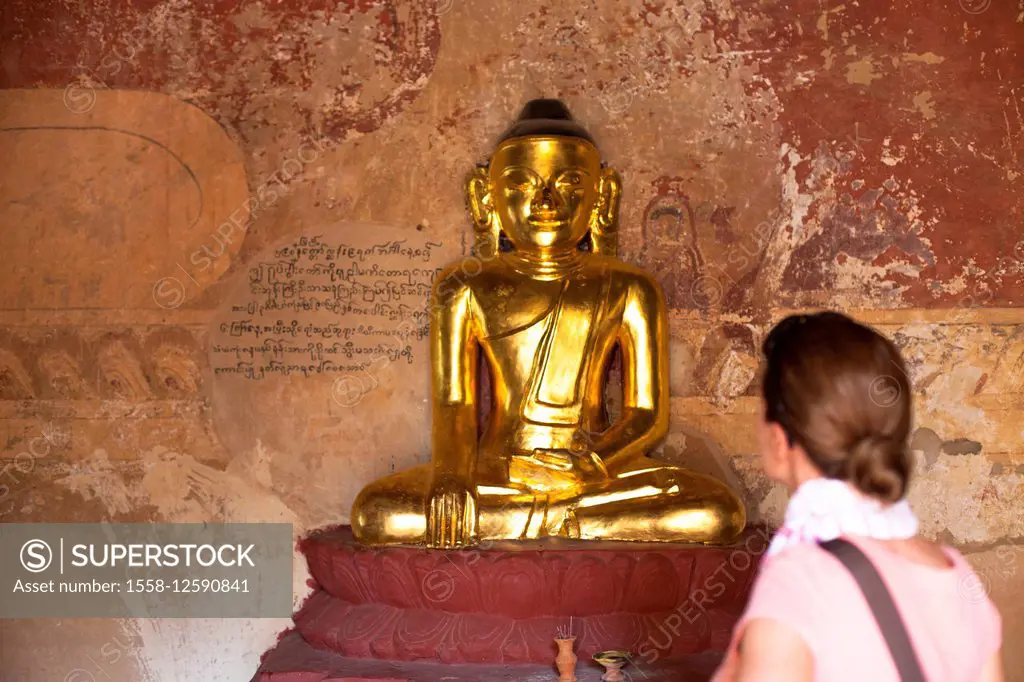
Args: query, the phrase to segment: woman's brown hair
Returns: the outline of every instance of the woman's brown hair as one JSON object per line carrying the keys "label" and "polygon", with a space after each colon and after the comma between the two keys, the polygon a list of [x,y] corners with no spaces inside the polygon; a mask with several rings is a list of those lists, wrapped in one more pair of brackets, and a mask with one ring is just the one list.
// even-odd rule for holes
{"label": "woman's brown hair", "polygon": [[770,331],[762,347],[767,361],[762,386],[767,421],[780,424],[791,445],[799,444],[825,476],[847,481],[864,493],[890,503],[905,496],[912,467],[907,445],[912,420],[911,389],[904,361],[893,343],[877,332],[839,313],[826,312],[813,315],[794,315],[783,320]]}

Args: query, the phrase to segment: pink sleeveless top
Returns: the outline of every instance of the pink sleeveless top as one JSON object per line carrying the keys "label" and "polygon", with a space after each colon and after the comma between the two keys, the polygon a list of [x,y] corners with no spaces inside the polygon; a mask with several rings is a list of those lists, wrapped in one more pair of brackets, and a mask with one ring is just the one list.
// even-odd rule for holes
{"label": "pink sleeveless top", "polygon": [[[886,644],[856,581],[841,562],[816,545],[809,544],[790,547],[763,562],[747,607],[735,629],[726,657],[711,682],[731,682],[737,670],[736,646],[746,623],[755,618],[768,618],[784,623],[800,635],[814,655],[814,682],[900,682]],[[944,569],[913,563],[887,550],[880,542],[862,538],[847,538],[864,551],[881,574],[897,606],[929,682],[976,682],[984,666],[1002,644],[1001,618],[966,559],[952,547],[942,547],[954,565]]]}

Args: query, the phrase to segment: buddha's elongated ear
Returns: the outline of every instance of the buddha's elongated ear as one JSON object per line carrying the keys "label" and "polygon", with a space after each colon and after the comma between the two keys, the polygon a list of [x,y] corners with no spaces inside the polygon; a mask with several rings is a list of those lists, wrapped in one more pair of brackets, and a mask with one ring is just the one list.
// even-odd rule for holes
{"label": "buddha's elongated ear", "polygon": [[499,249],[500,230],[491,199],[488,171],[487,166],[478,165],[468,176],[465,185],[466,204],[473,224],[477,254],[486,257],[490,257],[497,253]]}
{"label": "buddha's elongated ear", "polygon": [[610,256],[617,256],[618,218],[621,193],[621,179],[617,171],[609,167],[604,167],[602,171],[598,187],[598,201],[593,213],[590,227],[594,252]]}

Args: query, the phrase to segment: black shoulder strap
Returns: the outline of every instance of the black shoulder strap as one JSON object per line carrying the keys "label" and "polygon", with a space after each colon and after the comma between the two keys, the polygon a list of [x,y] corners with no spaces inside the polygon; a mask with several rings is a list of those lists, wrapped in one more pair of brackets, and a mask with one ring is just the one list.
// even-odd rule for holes
{"label": "black shoulder strap", "polygon": [[903,682],[926,682],[922,670],[911,641],[890,594],[881,577],[866,555],[855,545],[843,539],[836,539],[819,543],[821,547],[832,554],[843,563],[857,581],[878,623]]}

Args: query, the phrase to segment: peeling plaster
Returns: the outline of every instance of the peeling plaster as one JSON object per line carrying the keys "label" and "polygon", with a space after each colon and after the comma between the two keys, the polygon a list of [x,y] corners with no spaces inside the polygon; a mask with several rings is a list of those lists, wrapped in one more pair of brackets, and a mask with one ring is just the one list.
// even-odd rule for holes
{"label": "peeling plaster", "polygon": [[929,120],[934,119],[936,115],[934,105],[932,98],[931,92],[925,91],[914,97],[913,103],[915,107],[922,114],[925,119]]}
{"label": "peeling plaster", "polygon": [[[296,539],[309,529],[304,520],[286,506],[266,484],[268,480],[266,452],[258,451],[233,461],[226,472],[201,464],[191,456],[162,448],[142,453],[135,469],[141,470],[141,479],[127,476],[110,462],[103,450],[96,451],[89,461],[71,467],[65,476],[57,479],[57,485],[86,499],[100,501],[112,516],[152,506],[155,519],[169,523],[195,523],[213,520],[223,523],[293,523]],[[258,665],[260,656],[276,642],[278,634],[292,625],[290,619],[145,619],[120,621],[123,634],[141,639],[141,647],[132,653],[147,682],[174,682],[200,679],[221,682],[235,682],[250,675]],[[297,550],[293,556],[293,608],[297,608],[311,591],[305,559]]]}
{"label": "peeling plaster", "polygon": [[854,62],[847,65],[846,79],[848,83],[864,85],[870,85],[872,81],[883,77],[875,69],[876,64],[869,58],[864,58],[858,61]]}
{"label": "peeling plaster", "polygon": [[952,441],[948,441],[942,444],[941,449],[942,454],[951,455],[975,455],[981,452],[982,446],[979,442],[966,439],[957,439]]}
{"label": "peeling plaster", "polygon": [[[993,463],[986,457],[941,454],[932,466],[927,466],[923,457],[918,458],[916,475],[909,494],[910,501],[921,520],[921,532],[932,539],[947,534],[956,544],[989,543],[996,539],[1024,538],[1024,516],[1019,512],[1024,504],[1024,477],[1017,473],[995,477],[991,476]],[[950,490],[958,491],[951,495]]]}

